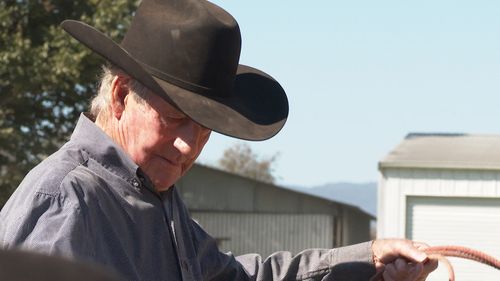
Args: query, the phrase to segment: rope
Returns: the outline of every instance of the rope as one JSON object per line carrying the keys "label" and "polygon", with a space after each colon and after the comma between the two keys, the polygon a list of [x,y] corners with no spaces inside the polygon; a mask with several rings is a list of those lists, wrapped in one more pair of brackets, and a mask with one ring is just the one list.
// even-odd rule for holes
{"label": "rope", "polygon": [[[428,256],[429,258],[433,258],[437,259],[445,264],[448,270],[449,276],[449,281],[455,281],[455,276],[453,268],[450,262],[446,257],[455,257],[467,259],[475,261],[481,263],[485,264],[494,268],[500,270],[500,260],[494,257],[480,251],[465,247],[459,246],[434,246],[423,250]],[[379,280],[383,272],[379,272],[369,280]]]}
{"label": "rope", "polygon": [[436,258],[443,262],[446,266],[448,270],[449,276],[449,281],[455,281],[455,276],[453,268],[451,264],[446,257],[455,257],[467,259],[482,263],[492,267],[496,269],[500,270],[500,260],[494,257],[480,251],[465,247],[459,246],[435,246],[425,249],[424,252],[431,258]]}

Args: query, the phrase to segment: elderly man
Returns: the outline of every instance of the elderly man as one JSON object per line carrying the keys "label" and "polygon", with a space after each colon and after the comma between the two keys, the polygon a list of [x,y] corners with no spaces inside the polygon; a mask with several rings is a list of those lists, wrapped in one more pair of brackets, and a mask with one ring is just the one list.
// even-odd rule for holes
{"label": "elderly man", "polygon": [[265,259],[255,254],[236,257],[218,251],[215,241],[191,219],[173,184],[192,166],[213,131],[241,139],[262,140],[272,137],[283,127],[288,114],[287,98],[280,84],[262,71],[238,64],[240,51],[240,33],[236,21],[220,7],[204,0],[143,0],[122,43],[118,45],[96,29],[78,21],[64,21],[62,27],[71,35],[110,62],[104,69],[99,90],[91,103],[91,113],[82,114],[69,141],[30,172],[9,200],[0,214],[0,243],[5,248],[19,248],[101,264],[131,280],[367,280],[378,271],[385,280],[423,280],[437,265],[420,250],[426,246],[405,240],[378,240],[336,249],[311,249],[294,256],[286,252],[277,253]]}

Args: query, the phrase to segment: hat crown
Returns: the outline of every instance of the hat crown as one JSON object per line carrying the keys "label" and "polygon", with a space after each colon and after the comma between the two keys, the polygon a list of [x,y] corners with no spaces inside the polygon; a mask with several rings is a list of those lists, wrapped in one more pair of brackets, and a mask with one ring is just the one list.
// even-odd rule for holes
{"label": "hat crown", "polygon": [[123,70],[195,121],[205,127],[226,135],[249,140],[264,140],[278,133],[285,123],[288,115],[288,101],[284,90],[279,83],[266,73],[251,67],[238,64],[241,45],[241,35],[237,24],[233,17],[221,8],[205,0],[143,0],[121,45],[93,27],[80,21],[66,20],[61,24],[64,30],[96,53]]}
{"label": "hat crown", "polygon": [[131,25],[121,44],[123,48],[133,56],[152,75],[184,88],[197,92],[214,96],[226,97],[231,95],[234,81],[239,62],[241,46],[241,37],[239,28],[234,18],[221,8],[206,1],[192,1],[180,0],[174,1],[144,0],[138,8]]}

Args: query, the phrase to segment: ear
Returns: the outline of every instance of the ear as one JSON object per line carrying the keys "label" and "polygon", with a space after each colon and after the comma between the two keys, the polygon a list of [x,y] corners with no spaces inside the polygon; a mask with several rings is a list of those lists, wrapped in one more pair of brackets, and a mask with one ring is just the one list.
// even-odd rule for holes
{"label": "ear", "polygon": [[129,89],[126,85],[129,79],[121,76],[115,76],[112,82],[111,93],[111,98],[110,102],[111,106],[111,113],[116,119],[120,119],[125,108],[126,104],[126,99],[129,93]]}

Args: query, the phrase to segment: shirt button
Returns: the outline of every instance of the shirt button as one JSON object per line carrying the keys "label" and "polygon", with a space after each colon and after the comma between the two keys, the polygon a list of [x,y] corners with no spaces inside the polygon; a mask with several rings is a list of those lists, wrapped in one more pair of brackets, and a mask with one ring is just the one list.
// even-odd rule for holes
{"label": "shirt button", "polygon": [[135,178],[134,180],[133,178],[132,183],[134,187],[139,187],[140,185],[140,184]]}

